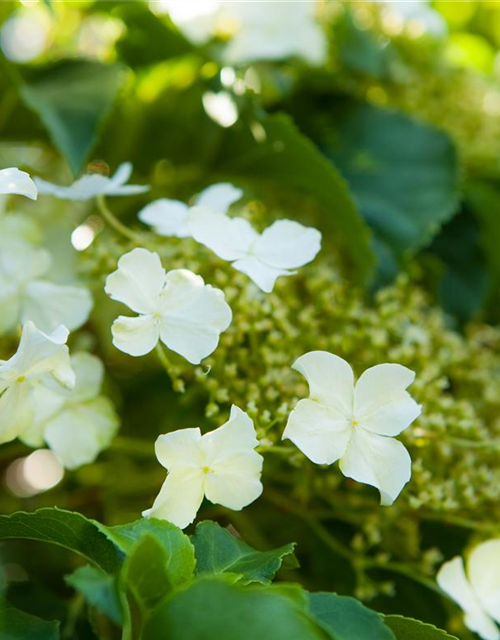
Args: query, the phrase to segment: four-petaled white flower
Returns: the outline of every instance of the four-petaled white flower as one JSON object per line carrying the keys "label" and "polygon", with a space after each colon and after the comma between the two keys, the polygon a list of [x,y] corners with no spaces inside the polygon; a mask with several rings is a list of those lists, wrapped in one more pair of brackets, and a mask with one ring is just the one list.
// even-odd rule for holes
{"label": "four-petaled white flower", "polygon": [[135,357],[149,353],[160,340],[171,350],[181,355],[193,364],[199,364],[201,360],[211,354],[218,345],[220,333],[227,329],[232,319],[232,313],[222,291],[204,283],[203,279],[189,270],[177,269],[166,273],[157,254],[142,248],[137,248],[122,256],[118,262],[118,269],[107,277],[105,291],[113,299],[121,302],[140,315],[136,318],[119,316],[112,326],[113,342],[117,348]]}
{"label": "four-petaled white flower", "polygon": [[348,363],[340,357],[324,351],[314,351],[301,356],[292,366],[307,379],[311,398],[300,400],[290,415],[282,438],[289,438],[313,462],[319,464],[331,464],[340,459],[340,469],[344,475],[357,481],[374,486],[380,491],[382,505],[392,504],[411,477],[411,459],[405,447],[393,437],[399,434],[411,424],[421,413],[421,408],[405,389],[414,381],[415,373],[405,367],[397,364],[380,364],[366,370],[355,384],[353,371]]}
{"label": "four-petaled white flower", "polygon": [[131,185],[125,184],[131,176],[132,170],[132,164],[127,162],[120,165],[112,177],[106,177],[100,174],[95,173],[82,176],[70,186],[62,186],[53,184],[37,177],[34,178],[39,193],[52,195],[60,199],[86,201],[101,195],[106,196],[124,196],[144,193],[151,188],[147,185]]}
{"label": "four-petaled white flower", "polygon": [[54,453],[63,466],[68,469],[74,469],[95,460],[100,451],[108,447],[117,431],[119,423],[118,417],[111,401],[100,394],[104,372],[104,366],[98,358],[88,353],[81,352],[72,356],[70,362],[75,375],[75,385],[73,389],[51,389],[40,386],[34,389],[34,397],[37,411],[33,421],[20,435],[20,440],[33,447],[41,447],[46,443]]}
{"label": "four-petaled white flower", "polygon": [[233,404],[229,421],[213,431],[202,435],[198,428],[181,429],[158,437],[155,444],[155,450],[158,460],[168,471],[167,477],[151,509],[143,513],[143,515],[167,520],[181,528],[187,527],[195,518],[204,496],[214,504],[219,504],[233,510],[240,510],[257,499],[262,494],[262,485],[260,479],[264,458],[254,450],[258,444],[253,423],[247,414]]}
{"label": "four-petaled white flower", "polygon": [[485,640],[500,640],[500,628],[496,623],[500,623],[500,539],[493,539],[480,544],[473,549],[468,558],[466,575],[463,559],[458,556],[441,566],[437,576],[437,581],[442,590],[448,594],[460,607],[463,611],[465,625]]}
{"label": "four-petaled white flower", "polygon": [[[151,202],[139,212],[138,217],[142,222],[151,226],[157,234],[168,237],[173,236],[181,238],[190,237],[189,218],[191,207],[182,201],[171,199],[163,198]],[[232,204],[241,198],[243,194],[242,190],[235,187],[229,183],[221,183],[210,186],[200,193],[195,200],[194,205],[198,210],[205,210],[222,213],[226,213]]]}
{"label": "four-petaled white flower", "polygon": [[33,200],[37,200],[37,188],[34,182],[30,177],[29,174],[16,168],[13,167],[0,170],[0,195],[5,194],[15,194],[25,196]]}
{"label": "four-petaled white flower", "polygon": [[29,320],[34,322],[40,330],[51,331],[60,324],[64,324],[69,330],[77,329],[85,323],[92,308],[92,297],[86,288],[57,284],[43,279],[51,265],[51,255],[44,249],[34,247],[26,243],[17,242],[1,248],[0,255],[0,304],[2,311],[0,315],[0,335],[14,328],[19,321],[23,324]]}
{"label": "four-petaled white flower", "polygon": [[41,407],[36,402],[35,390],[41,387],[56,389],[62,387],[72,388],[75,383],[75,375],[71,367],[68,348],[65,343],[70,332],[62,325],[49,335],[41,333],[32,322],[27,322],[24,326],[18,350],[8,361],[0,361],[0,443],[8,442],[24,432],[33,422],[36,412],[41,411]]}
{"label": "four-petaled white flower", "polygon": [[224,260],[231,261],[233,267],[249,276],[257,286],[267,293],[272,292],[277,277],[293,275],[296,269],[312,261],[321,248],[321,233],[317,230],[287,219],[276,221],[260,234],[244,218],[230,218],[226,215],[198,210],[194,208],[190,215],[189,225],[193,238],[210,249]]}

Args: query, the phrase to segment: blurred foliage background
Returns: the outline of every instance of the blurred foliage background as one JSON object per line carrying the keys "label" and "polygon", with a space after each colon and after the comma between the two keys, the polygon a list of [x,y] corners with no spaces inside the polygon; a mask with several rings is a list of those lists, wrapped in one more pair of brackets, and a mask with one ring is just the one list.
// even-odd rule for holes
{"label": "blurred foliage background", "polygon": [[[4,202],[1,233],[7,238],[13,224],[54,252],[56,277],[64,282],[76,274],[91,287],[96,305],[89,323],[73,337],[72,349],[96,352],[108,367],[105,390],[119,408],[122,424],[119,436],[98,461],[47,483],[53,488],[16,486],[15,466],[30,450],[17,442],[0,448],[3,484],[0,505],[2,513],[57,504],[112,524],[134,519],[149,505],[164,477],[152,454],[156,435],[184,426],[212,427],[223,420],[232,401],[247,409],[271,444],[279,439],[288,412],[307,389],[289,367],[305,350],[326,348],[350,360],[358,372],[378,362],[399,361],[418,372],[413,394],[424,404],[424,415],[405,438],[414,459],[413,480],[392,509],[380,509],[375,491],[342,479],[337,470],[316,469],[293,452],[266,462],[264,497],[240,514],[205,505],[202,515],[234,526],[248,542],[262,548],[297,540],[300,569],[282,572],[282,578],[302,581],[309,589],[326,589],[366,598],[375,609],[413,616],[449,629],[467,639],[457,609],[434,589],[435,567],[474,540],[497,533],[500,510],[500,333],[498,329],[500,266],[500,2],[461,0],[398,2],[318,1],[317,20],[327,37],[328,55],[320,66],[295,56],[230,65],[224,59],[227,36],[223,31],[201,43],[188,37],[184,21],[202,11],[197,2],[84,1],[0,2],[0,167],[16,166],[66,185],[89,166],[112,171],[124,160],[134,163],[134,183],[152,184],[149,195],[111,200],[112,211],[126,224],[139,228],[136,213],[149,201],[160,196],[187,200],[207,185],[226,180],[244,189],[243,213],[261,225],[283,216],[317,226],[324,235],[322,257],[262,299],[244,277],[191,242],[160,238],[140,229],[167,266],[187,266],[225,290],[237,321],[206,366],[194,369],[175,359],[170,379],[154,358],[131,359],[110,346],[110,327],[119,307],[105,299],[102,282],[131,243],[105,226],[93,203],[65,203],[42,198],[36,203]],[[92,631],[79,619],[79,603],[61,577],[77,560],[64,553],[26,543],[8,543],[0,548],[12,601],[37,615],[65,617],[67,638],[93,638]],[[5,357],[14,350],[15,336],[0,338]]]}

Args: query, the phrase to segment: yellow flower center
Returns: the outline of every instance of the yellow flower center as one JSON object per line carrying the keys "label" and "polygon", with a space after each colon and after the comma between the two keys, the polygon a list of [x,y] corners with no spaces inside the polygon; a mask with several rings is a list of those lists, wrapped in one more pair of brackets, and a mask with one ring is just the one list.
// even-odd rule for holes
{"label": "yellow flower center", "polygon": [[24,382],[26,380],[26,376],[24,375],[22,375],[17,378],[17,382]]}

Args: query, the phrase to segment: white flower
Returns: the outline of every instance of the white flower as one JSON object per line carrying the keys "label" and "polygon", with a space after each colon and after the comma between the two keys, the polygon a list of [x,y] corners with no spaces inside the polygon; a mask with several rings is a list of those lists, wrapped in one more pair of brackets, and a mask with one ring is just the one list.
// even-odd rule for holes
{"label": "white flower", "polygon": [[[192,208],[183,202],[178,200],[162,198],[151,202],[139,212],[138,217],[142,222],[151,226],[157,234],[168,237],[173,236],[182,238],[191,236],[189,225],[189,214]],[[229,183],[220,183],[211,186],[201,192],[195,200],[194,206],[201,210],[208,210],[212,212],[226,213],[232,204],[241,198],[243,194],[242,190],[235,187]]]}
{"label": "white flower", "polygon": [[16,168],[7,168],[0,171],[0,194],[14,194],[23,195],[33,200],[37,200],[37,187],[29,175],[29,174]]}
{"label": "white flower", "polygon": [[167,520],[181,528],[187,527],[195,518],[204,496],[214,504],[219,504],[233,510],[240,510],[257,499],[262,494],[262,485],[260,479],[264,459],[254,449],[258,444],[253,423],[247,414],[233,404],[229,421],[217,429],[203,435],[198,428],[181,429],[158,437],[155,444],[156,457],[169,473],[151,509],[143,513],[143,515]]}
{"label": "white flower", "polygon": [[220,333],[227,329],[232,319],[232,313],[222,291],[205,284],[201,277],[188,270],[178,269],[166,273],[157,254],[138,247],[122,256],[118,262],[118,269],[107,277],[105,291],[113,299],[121,302],[140,315],[134,318],[121,316],[116,319],[112,328],[114,346],[130,355],[138,356],[147,354],[161,341],[171,350],[181,355],[193,364],[199,364],[201,360],[213,352],[218,344]]}
{"label": "white flower", "polygon": [[32,424],[36,412],[43,410],[36,402],[34,391],[41,386],[46,388],[71,387],[75,385],[75,375],[71,367],[68,349],[66,344],[69,331],[61,325],[49,335],[41,333],[32,322],[27,322],[24,326],[18,350],[8,361],[0,361],[0,444],[14,439]]}
{"label": "white flower", "polygon": [[118,417],[110,400],[100,395],[104,370],[102,362],[95,356],[82,352],[71,357],[71,363],[76,379],[74,389],[50,389],[38,386],[34,391],[35,404],[39,408],[31,425],[19,435],[21,440],[30,446],[41,447],[46,442],[63,466],[68,469],[74,469],[80,466],[94,461],[101,450],[107,448],[116,433],[119,423]]}
{"label": "white flower", "polygon": [[26,243],[19,242],[0,247],[0,306],[2,310],[0,317],[0,335],[14,328],[18,322],[24,323],[29,320],[33,321],[40,330],[50,331],[62,323],[70,330],[76,329],[85,323],[92,307],[92,298],[86,288],[56,284],[42,279],[49,269],[51,261],[50,255],[46,250],[34,247]]}
{"label": "white flower", "polygon": [[331,464],[340,459],[340,469],[344,475],[357,481],[374,486],[380,491],[382,505],[391,505],[411,476],[411,459],[405,447],[391,436],[396,436],[409,426],[421,413],[421,408],[411,397],[406,389],[414,380],[415,374],[406,367],[396,364],[380,364],[366,370],[355,384],[353,372],[348,362],[337,356],[321,350],[304,354],[294,363],[293,368],[301,373],[309,384],[310,398],[300,400],[290,416],[282,439],[291,439],[309,459],[318,464]]}
{"label": "white flower", "polygon": [[125,184],[131,176],[133,166],[129,163],[123,163],[117,169],[115,173],[112,177],[106,177],[96,173],[84,175],[68,187],[53,184],[35,176],[35,182],[40,194],[49,194],[61,199],[86,201],[101,195],[106,196],[122,196],[133,195],[143,193],[151,188],[147,185],[129,185]]}
{"label": "white flower", "polygon": [[494,539],[477,545],[469,555],[467,563],[467,575],[464,568],[464,563],[461,557],[457,557],[441,566],[437,576],[437,581],[442,590],[446,592],[463,610],[465,625],[471,630],[479,634],[483,640],[500,640],[500,629],[495,622],[500,624],[500,539]]}
{"label": "white flower", "polygon": [[447,35],[448,29],[445,18],[436,10],[431,6],[429,0],[406,0],[398,2],[391,0],[377,0],[386,6],[386,11],[392,13],[391,17],[397,17],[405,23],[410,23],[421,29],[432,36],[437,38],[441,38]]}
{"label": "white flower", "polygon": [[234,268],[246,274],[265,292],[271,292],[278,277],[296,274],[295,269],[312,261],[321,248],[321,233],[317,230],[290,220],[280,220],[275,222],[260,234],[256,232],[248,221],[242,218],[230,218],[226,215],[193,209],[189,222],[193,238],[206,246],[224,260],[232,262]]}

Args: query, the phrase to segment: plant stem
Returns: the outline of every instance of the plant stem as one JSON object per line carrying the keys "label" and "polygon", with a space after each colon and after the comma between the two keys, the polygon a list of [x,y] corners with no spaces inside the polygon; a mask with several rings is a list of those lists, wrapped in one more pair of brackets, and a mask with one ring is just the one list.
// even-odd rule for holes
{"label": "plant stem", "polygon": [[117,232],[129,239],[138,244],[143,244],[142,236],[134,232],[124,225],[111,211],[108,207],[106,201],[105,196],[99,195],[96,200],[99,211],[104,220]]}
{"label": "plant stem", "polygon": [[161,343],[162,342],[158,342],[155,348],[155,350],[160,361],[167,374],[171,377],[171,373],[172,365]]}

